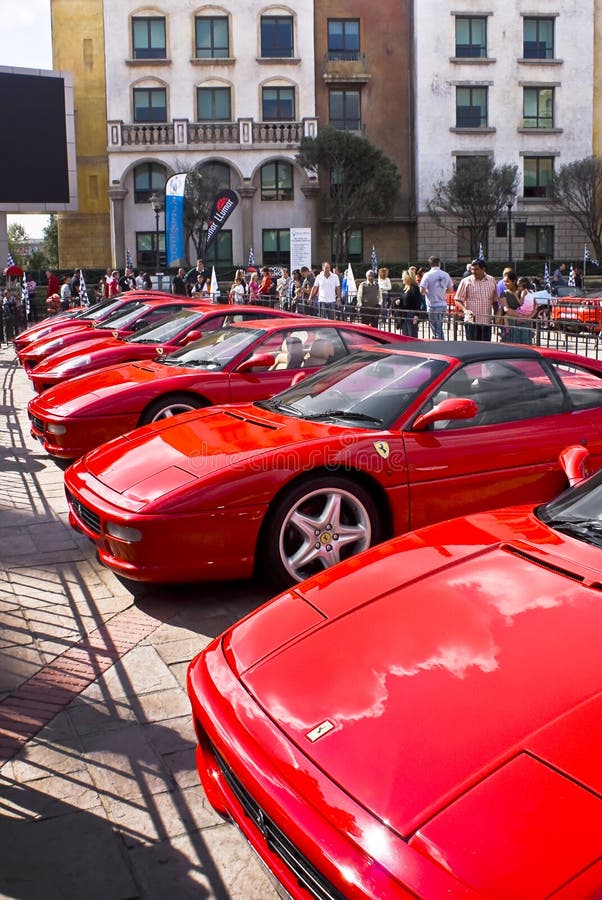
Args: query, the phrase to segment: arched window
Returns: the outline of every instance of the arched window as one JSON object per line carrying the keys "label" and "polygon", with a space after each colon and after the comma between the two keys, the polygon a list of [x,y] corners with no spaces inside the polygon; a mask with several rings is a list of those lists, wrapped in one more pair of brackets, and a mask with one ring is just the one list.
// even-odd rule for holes
{"label": "arched window", "polygon": [[230,167],[226,164],[215,162],[208,162],[199,167],[199,170],[207,184],[210,184],[213,189],[220,190],[230,188]]}
{"label": "arched window", "polygon": [[164,166],[156,163],[143,163],[135,167],[134,172],[134,203],[149,203],[152,193],[163,194],[165,189],[166,177],[166,170]]}

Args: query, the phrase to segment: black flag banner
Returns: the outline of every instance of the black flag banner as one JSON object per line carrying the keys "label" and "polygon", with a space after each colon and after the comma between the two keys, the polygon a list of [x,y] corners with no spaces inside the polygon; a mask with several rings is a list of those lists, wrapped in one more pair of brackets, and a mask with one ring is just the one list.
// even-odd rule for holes
{"label": "black flag banner", "polygon": [[229,189],[223,189],[217,196],[214,202],[211,214],[208,222],[207,235],[205,246],[205,250],[215,238],[225,222],[237,206],[238,202],[238,197],[236,193]]}

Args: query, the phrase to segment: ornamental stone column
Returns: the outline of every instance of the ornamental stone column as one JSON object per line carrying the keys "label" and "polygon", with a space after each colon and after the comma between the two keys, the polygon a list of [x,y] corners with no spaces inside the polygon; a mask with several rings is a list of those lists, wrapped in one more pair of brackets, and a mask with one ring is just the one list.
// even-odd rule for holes
{"label": "ornamental stone column", "polygon": [[109,188],[110,212],[110,226],[112,266],[117,269],[123,269],[125,265],[125,233],[124,210],[124,199],[129,191],[117,186]]}
{"label": "ornamental stone column", "polygon": [[242,259],[246,260],[249,250],[254,244],[253,237],[254,231],[253,198],[258,189],[249,181],[245,180],[245,182],[237,187],[237,192],[241,198],[242,206],[242,236],[243,248]]}

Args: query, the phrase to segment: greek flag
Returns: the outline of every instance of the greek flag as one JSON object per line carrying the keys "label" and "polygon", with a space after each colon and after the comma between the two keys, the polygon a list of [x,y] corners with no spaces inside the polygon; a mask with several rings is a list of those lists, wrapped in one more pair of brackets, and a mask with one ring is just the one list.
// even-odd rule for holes
{"label": "greek flag", "polygon": [[575,278],[575,274],[573,266],[571,264],[569,272],[568,280],[567,284],[571,287],[575,287],[576,285]]}
{"label": "greek flag", "polygon": [[590,262],[594,265],[597,266],[599,265],[598,260],[591,257],[589,253],[589,250],[587,244],[585,244],[584,249],[584,262]]}
{"label": "greek flag", "polygon": [[83,270],[80,269],[80,275],[79,294],[80,302],[82,306],[89,306],[90,304]]}
{"label": "greek flag", "polygon": [[133,269],[133,264],[131,254],[129,248],[127,248],[126,251],[126,267],[132,269]]}
{"label": "greek flag", "polygon": [[375,275],[377,274],[378,270],[378,262],[376,253],[374,245],[372,245],[371,254],[370,258],[371,268]]}
{"label": "greek flag", "polygon": [[255,265],[253,247],[250,247],[248,261],[248,267],[254,267]]}
{"label": "greek flag", "polygon": [[547,262],[544,265],[544,288],[551,294],[551,282],[549,268]]}

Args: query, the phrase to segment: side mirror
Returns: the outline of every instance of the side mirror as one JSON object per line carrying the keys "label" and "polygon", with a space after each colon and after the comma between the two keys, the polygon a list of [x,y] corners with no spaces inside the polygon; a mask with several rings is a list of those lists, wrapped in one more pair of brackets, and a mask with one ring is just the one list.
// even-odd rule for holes
{"label": "side mirror", "polygon": [[203,333],[198,330],[192,330],[179,341],[180,345],[184,346],[190,343],[198,340],[203,337]]}
{"label": "side mirror", "polygon": [[459,420],[470,419],[476,416],[479,410],[478,406],[473,400],[466,398],[450,398],[442,401],[425,414],[418,416],[413,425],[413,431],[424,431],[432,423],[445,420]]}
{"label": "side mirror", "polygon": [[563,450],[559,457],[559,463],[566,475],[571,487],[592,474],[591,459],[589,452],[583,445],[571,445]]}
{"label": "side mirror", "polygon": [[275,363],[276,359],[274,354],[263,353],[259,353],[242,362],[238,367],[237,371],[242,374],[249,373],[255,370],[255,369],[264,370],[271,368]]}

